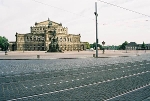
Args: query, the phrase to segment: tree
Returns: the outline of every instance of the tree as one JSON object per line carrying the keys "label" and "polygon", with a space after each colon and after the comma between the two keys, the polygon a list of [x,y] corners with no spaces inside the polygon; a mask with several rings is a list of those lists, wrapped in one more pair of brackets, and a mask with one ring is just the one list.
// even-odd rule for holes
{"label": "tree", "polygon": [[125,50],[126,49],[126,45],[128,45],[128,42],[126,40],[123,44],[122,42],[122,45],[119,46],[119,49]]}
{"label": "tree", "polygon": [[[96,43],[95,42],[92,44],[90,44],[90,48],[96,49]],[[102,45],[98,44],[97,43],[97,48],[98,46],[101,50],[102,49]]]}
{"label": "tree", "polygon": [[9,45],[8,40],[8,39],[3,36],[4,37],[0,36],[0,47],[2,51],[6,51],[7,50]]}
{"label": "tree", "polygon": [[147,48],[146,47],[145,43],[143,41],[143,45],[142,43],[141,47],[143,49]]}
{"label": "tree", "polygon": [[86,49],[90,49],[90,46],[89,42],[86,42]]}

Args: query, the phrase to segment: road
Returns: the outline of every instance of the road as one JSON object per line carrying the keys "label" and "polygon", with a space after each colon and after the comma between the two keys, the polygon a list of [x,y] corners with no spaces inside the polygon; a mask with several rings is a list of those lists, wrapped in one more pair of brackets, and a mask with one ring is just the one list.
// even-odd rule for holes
{"label": "road", "polygon": [[150,96],[150,55],[140,55],[142,56],[126,57],[104,58],[95,58],[73,59],[62,59],[40,60],[0,60],[0,97],[1,101],[60,101],[89,101],[87,100],[94,101],[148,101]]}

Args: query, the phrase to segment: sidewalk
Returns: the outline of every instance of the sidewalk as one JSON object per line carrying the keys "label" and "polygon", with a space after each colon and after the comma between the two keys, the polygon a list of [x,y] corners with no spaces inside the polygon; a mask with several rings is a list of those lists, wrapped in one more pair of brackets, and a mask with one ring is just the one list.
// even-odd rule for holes
{"label": "sidewalk", "polygon": [[[76,51],[66,51],[63,53],[47,53],[44,51],[23,51],[25,52],[21,51],[12,51],[7,53],[7,55],[5,55],[5,52],[0,51],[0,60],[9,59],[66,59],[81,58],[93,58],[94,55],[92,55],[97,53],[94,51],[78,51],[80,52]],[[148,50],[145,52],[144,50],[140,50],[136,51],[138,50],[127,51],[127,54],[125,50],[106,50],[104,54],[102,54],[102,50],[99,50],[98,53],[98,58],[106,58],[117,57],[121,57],[136,56],[144,54],[149,54],[150,52],[150,50]]]}

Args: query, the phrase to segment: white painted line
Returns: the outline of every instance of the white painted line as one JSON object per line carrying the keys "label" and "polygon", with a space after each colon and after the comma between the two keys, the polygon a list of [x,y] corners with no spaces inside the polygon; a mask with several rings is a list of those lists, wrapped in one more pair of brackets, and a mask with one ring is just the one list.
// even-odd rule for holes
{"label": "white painted line", "polygon": [[50,94],[48,93],[44,93],[44,95]]}
{"label": "white painted line", "polygon": [[44,94],[39,94],[40,96]]}
{"label": "white painted line", "polygon": [[39,95],[32,95],[36,97]]}
{"label": "white painted line", "polygon": [[124,95],[138,90],[146,87],[150,85],[150,84],[148,85],[143,85],[143,87],[136,88],[132,90],[125,93],[123,93],[114,97],[110,98],[109,98],[103,101],[108,101],[115,98],[119,97]]}
{"label": "white painted line", "polygon": [[[62,90],[61,90],[50,92],[47,93],[49,94],[55,93],[68,90],[72,90],[77,88],[89,86],[101,83],[113,81],[118,79],[122,79],[121,78],[117,78],[113,80],[109,80],[96,83],[97,82],[95,82],[91,84],[90,84],[83,86],[85,85],[82,85],[78,87],[70,88]],[[148,84],[141,86],[143,87],[133,89],[130,91],[126,93],[123,94],[125,94],[129,93],[142,88],[146,87],[150,85],[150,83]],[[40,95],[48,94],[46,93],[41,93],[43,94],[33,95],[32,97]],[[26,98],[28,98],[32,96],[27,96],[25,97],[20,97],[22,98],[21,99]],[[143,73],[142,71],[141,73],[133,74],[135,75],[139,75]],[[121,96],[122,96],[122,92],[121,94],[116,96],[116,97]],[[111,98],[104,100],[107,101],[110,99],[113,99]],[[143,72],[145,73],[150,72],[150,71],[145,71],[147,72]],[[15,100],[15,99],[11,99],[13,100],[8,100],[10,101]],[[131,77],[129,76],[126,76],[123,78],[127,77]],[[21,98],[18,98],[16,99],[20,99]],[[133,76],[133,75],[132,74],[132,76]],[[113,96],[113,98],[114,98],[114,97]]]}
{"label": "white painted line", "polygon": [[67,80],[66,82],[68,82]]}
{"label": "white painted line", "polygon": [[75,87],[73,88],[77,88],[79,87]]}

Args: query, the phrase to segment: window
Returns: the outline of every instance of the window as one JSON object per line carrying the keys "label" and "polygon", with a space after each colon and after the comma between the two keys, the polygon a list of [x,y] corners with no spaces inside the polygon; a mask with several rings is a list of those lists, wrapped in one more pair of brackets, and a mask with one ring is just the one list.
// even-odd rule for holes
{"label": "window", "polygon": [[64,38],[64,41],[66,41],[66,38]]}
{"label": "window", "polygon": [[68,37],[68,41],[69,43],[69,39]]}

